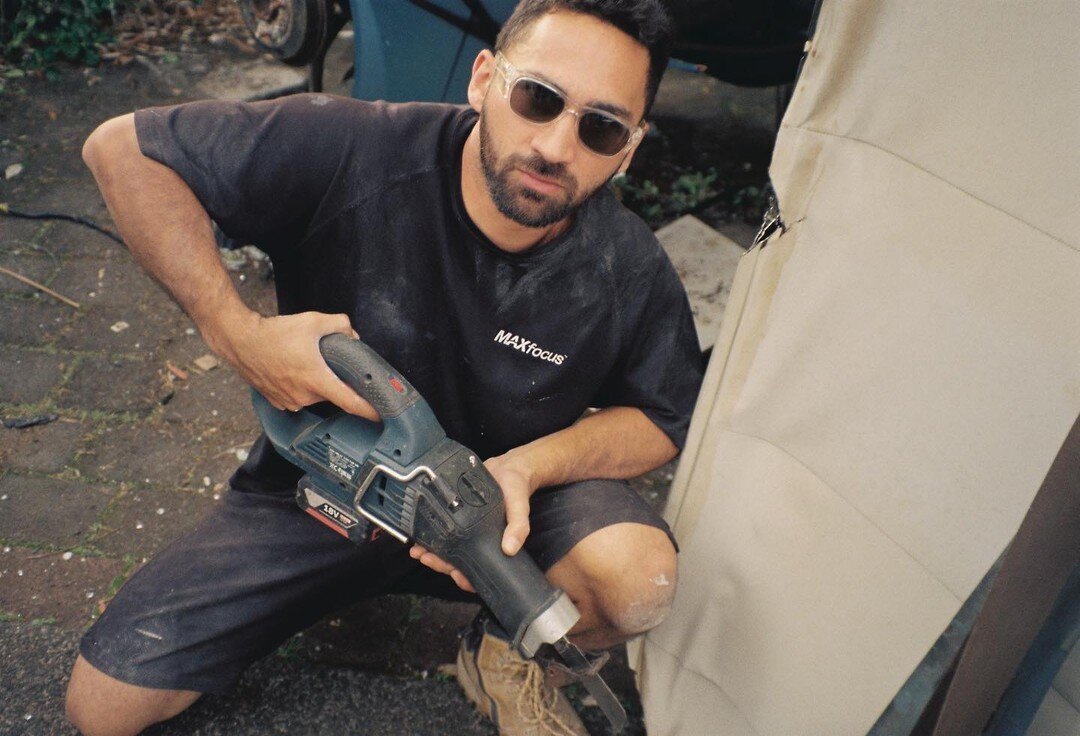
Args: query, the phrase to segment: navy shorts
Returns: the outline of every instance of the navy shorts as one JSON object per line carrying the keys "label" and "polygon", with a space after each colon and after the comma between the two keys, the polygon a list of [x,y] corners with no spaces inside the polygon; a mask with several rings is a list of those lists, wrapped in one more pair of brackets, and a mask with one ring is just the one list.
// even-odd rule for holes
{"label": "navy shorts", "polygon": [[[385,593],[414,593],[458,600],[479,600],[457,588],[449,577],[433,571],[409,557],[407,547],[385,533],[369,543],[353,545],[300,510],[290,496],[232,491],[198,527],[163,550],[125,584],[81,641],[80,652],[92,666],[119,680],[140,686],[221,694],[230,691],[248,666],[327,614],[367,597]],[[635,522],[661,528],[675,543],[667,524],[624,481],[594,480],[539,490],[532,498],[527,550],[545,571],[593,531],[616,523]]]}

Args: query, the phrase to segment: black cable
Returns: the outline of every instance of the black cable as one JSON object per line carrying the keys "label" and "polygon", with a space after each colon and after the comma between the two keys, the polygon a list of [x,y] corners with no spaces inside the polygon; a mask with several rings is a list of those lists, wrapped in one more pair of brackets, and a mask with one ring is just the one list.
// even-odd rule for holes
{"label": "black cable", "polygon": [[6,204],[0,202],[0,214],[11,217],[35,220],[63,220],[72,222],[92,229],[110,238],[123,246],[123,241],[118,235],[88,219],[63,213],[53,213],[49,212],[39,213],[28,213],[12,209]]}

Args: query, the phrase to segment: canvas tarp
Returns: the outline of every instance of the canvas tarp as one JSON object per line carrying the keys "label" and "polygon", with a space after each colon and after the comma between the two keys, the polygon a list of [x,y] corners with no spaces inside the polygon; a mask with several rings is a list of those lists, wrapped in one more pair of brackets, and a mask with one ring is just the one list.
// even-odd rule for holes
{"label": "canvas tarp", "polygon": [[649,734],[828,736],[865,735],[1007,545],[1080,409],[1080,26],[1080,5],[1074,2],[895,2],[825,0],[805,64],[784,118],[770,170],[787,230],[743,256],[666,511],[682,546],[676,603],[668,620],[646,636],[635,653]]}

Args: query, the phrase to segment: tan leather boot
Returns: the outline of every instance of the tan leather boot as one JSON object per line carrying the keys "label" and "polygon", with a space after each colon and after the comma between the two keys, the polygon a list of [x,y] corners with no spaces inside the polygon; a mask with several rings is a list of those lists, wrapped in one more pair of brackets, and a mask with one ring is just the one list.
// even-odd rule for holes
{"label": "tan leather boot", "polygon": [[501,736],[588,736],[588,732],[570,703],[558,688],[546,682],[544,671],[536,662],[524,659],[504,640],[475,627],[462,637],[457,659],[457,678],[466,695],[482,713],[495,723]]}

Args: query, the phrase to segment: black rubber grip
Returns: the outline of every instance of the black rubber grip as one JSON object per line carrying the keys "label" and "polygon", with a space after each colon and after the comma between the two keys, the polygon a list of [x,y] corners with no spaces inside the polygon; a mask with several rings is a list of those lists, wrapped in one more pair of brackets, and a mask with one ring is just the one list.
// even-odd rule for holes
{"label": "black rubber grip", "polygon": [[327,335],[320,339],[320,351],[326,362],[337,376],[371,404],[384,420],[398,416],[421,399],[419,393],[377,353],[363,342],[339,333]]}
{"label": "black rubber grip", "polygon": [[501,513],[490,515],[467,536],[458,538],[443,548],[433,550],[461,571],[473,585],[477,593],[517,644],[528,626],[554,603],[561,594],[560,590],[552,585],[529,554],[523,550],[513,556],[508,556],[502,551],[501,543],[506,524]]}

